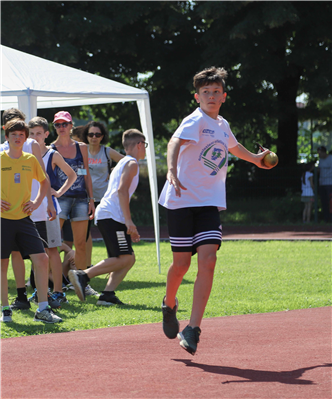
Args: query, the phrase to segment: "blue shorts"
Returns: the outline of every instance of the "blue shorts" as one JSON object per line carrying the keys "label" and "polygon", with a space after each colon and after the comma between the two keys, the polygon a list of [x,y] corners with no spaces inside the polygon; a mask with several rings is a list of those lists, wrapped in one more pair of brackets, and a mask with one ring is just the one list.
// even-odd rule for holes
{"label": "blue shorts", "polygon": [[220,221],[219,213],[217,207],[211,206],[204,206],[202,207],[192,207],[175,209],[173,210],[167,209],[167,221],[171,246],[172,252],[191,252],[193,256],[197,252],[197,248],[202,245],[215,244],[220,248],[222,237],[222,227]]}
{"label": "blue shorts", "polygon": [[58,218],[66,220],[70,219],[71,222],[89,220],[89,216],[88,212],[89,208],[88,198],[77,198],[67,197],[63,196],[58,198],[58,201],[61,208],[61,211]]}
{"label": "blue shorts", "polygon": [[12,251],[16,251],[19,250],[25,259],[29,255],[43,253],[45,252],[43,242],[37,230],[35,225],[29,217],[17,220],[13,220],[1,218],[1,259],[8,259]]}

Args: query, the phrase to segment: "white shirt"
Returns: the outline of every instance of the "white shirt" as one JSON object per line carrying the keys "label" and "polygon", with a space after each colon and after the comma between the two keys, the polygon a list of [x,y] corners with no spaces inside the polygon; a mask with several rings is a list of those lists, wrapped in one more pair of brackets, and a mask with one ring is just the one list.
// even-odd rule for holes
{"label": "white shirt", "polygon": [[[125,224],[125,220],[120,204],[118,194],[118,190],[122,173],[125,166],[129,161],[133,160],[138,163],[136,159],[131,156],[127,155],[118,162],[116,166],[111,173],[110,178],[106,192],[99,205],[97,206],[95,214],[95,219],[96,225],[98,220],[105,219],[112,219],[120,223]],[[129,197],[130,199],[137,187],[139,179],[139,167],[136,175],[133,179],[129,188]]]}
{"label": "white shirt", "polygon": [[321,185],[332,185],[332,155],[330,154],[324,159],[320,158],[318,167],[320,168],[319,183]]}
{"label": "white shirt", "polygon": [[181,146],[178,158],[177,171],[178,178],[181,183],[187,190],[181,189],[181,197],[176,196],[174,188],[167,180],[160,195],[159,204],[169,209],[175,209],[187,207],[216,206],[220,210],[226,209],[226,192],[225,185],[228,163],[228,149],[237,146],[238,143],[229,126],[228,122],[220,116],[216,119],[211,118],[198,107],[194,112],[185,118],[172,137],[188,140],[188,142]]}
{"label": "white shirt", "polygon": [[302,196],[314,196],[314,193],[310,183],[309,178],[313,176],[313,173],[306,171],[305,174],[305,183],[303,183],[303,179],[301,178],[302,185],[301,186],[302,192]]}

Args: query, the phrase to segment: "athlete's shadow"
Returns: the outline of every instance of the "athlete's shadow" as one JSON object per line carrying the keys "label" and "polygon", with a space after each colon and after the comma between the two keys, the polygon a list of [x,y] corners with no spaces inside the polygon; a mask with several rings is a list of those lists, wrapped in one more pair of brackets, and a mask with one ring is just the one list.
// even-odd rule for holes
{"label": "athlete's shadow", "polygon": [[184,363],[188,367],[193,367],[198,368],[208,373],[240,377],[241,380],[224,381],[223,384],[230,383],[257,382],[278,382],[284,384],[314,385],[316,384],[313,381],[300,378],[306,371],[321,367],[332,367],[332,363],[328,363],[321,365],[311,366],[289,371],[282,371],[278,372],[262,370],[243,369],[237,368],[203,364],[197,363],[187,359],[172,359],[175,361]]}

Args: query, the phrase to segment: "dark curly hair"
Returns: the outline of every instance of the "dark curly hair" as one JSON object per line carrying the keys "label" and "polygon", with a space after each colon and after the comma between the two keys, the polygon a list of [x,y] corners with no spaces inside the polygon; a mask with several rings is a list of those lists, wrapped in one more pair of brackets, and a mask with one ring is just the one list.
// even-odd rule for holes
{"label": "dark curly hair", "polygon": [[105,126],[103,123],[95,121],[90,121],[85,127],[83,132],[82,137],[84,143],[89,144],[89,143],[88,139],[87,139],[90,127],[98,127],[103,135],[103,137],[100,143],[101,144],[107,144],[108,142],[108,131],[107,131]]}

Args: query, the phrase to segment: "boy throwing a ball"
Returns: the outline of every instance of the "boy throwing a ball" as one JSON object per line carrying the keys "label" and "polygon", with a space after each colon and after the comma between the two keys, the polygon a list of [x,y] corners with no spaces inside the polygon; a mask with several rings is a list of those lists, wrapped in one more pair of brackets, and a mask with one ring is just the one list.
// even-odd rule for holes
{"label": "boy throwing a ball", "polygon": [[[196,90],[195,99],[200,106],[191,114],[184,119],[168,143],[167,160],[168,169],[167,179],[158,202],[167,209],[167,220],[173,259],[167,275],[166,294],[162,302],[163,324],[163,332],[169,339],[179,338],[181,347],[191,354],[195,354],[201,331],[200,327],[205,309],[212,287],[217,251],[220,247],[222,238],[222,230],[218,211],[226,209],[226,198],[225,185],[228,162],[228,152],[263,169],[269,169],[262,161],[269,150],[256,154],[250,152],[237,141],[225,119],[219,115],[219,111],[227,96],[225,82],[228,73],[222,68],[210,67],[194,75],[193,84]],[[179,306],[176,295],[183,278],[191,265],[191,256],[197,253],[198,271],[194,287],[192,311],[188,326],[180,333],[176,313]]]}

